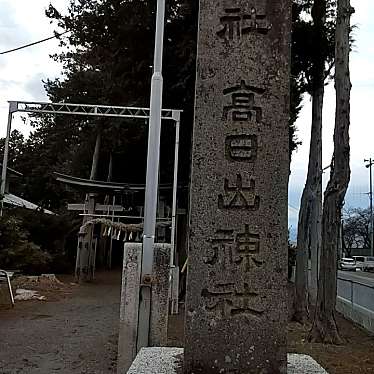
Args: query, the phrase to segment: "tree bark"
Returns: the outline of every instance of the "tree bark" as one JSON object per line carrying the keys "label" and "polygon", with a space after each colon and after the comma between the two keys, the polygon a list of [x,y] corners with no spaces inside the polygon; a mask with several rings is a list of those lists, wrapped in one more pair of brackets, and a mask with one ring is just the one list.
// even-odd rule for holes
{"label": "tree bark", "polygon": [[[323,47],[316,49],[313,59],[312,77],[312,120],[308,170],[307,178],[303,192],[301,201],[298,224],[296,267],[294,312],[294,320],[304,324],[308,319],[309,315],[309,301],[315,303],[317,295],[317,285],[319,265],[319,255],[321,244],[322,187],[322,116],[324,93],[325,67],[326,52]],[[314,32],[314,38],[317,45],[321,46],[325,45],[324,41],[325,37],[326,0],[315,0],[313,5],[312,12]],[[308,263],[309,256],[311,259],[311,273],[309,280]]]}
{"label": "tree bark", "polygon": [[100,154],[101,142],[101,127],[98,127],[96,139],[94,152],[92,160],[91,171],[90,176],[90,180],[95,180],[97,177],[97,173],[99,158]]}
{"label": "tree bark", "polygon": [[309,303],[315,305],[317,298],[318,280],[320,256],[320,251],[322,239],[321,229],[322,219],[322,116],[324,93],[324,69],[323,64],[319,64],[322,65],[315,77],[316,82],[316,86],[313,93],[313,109],[312,120],[314,124],[313,128],[315,129],[315,149],[311,151],[315,151],[314,160],[314,174],[312,182],[313,194],[313,199],[311,211],[309,253],[311,261],[311,269],[308,287]]}
{"label": "tree bark", "polygon": [[350,19],[353,9],[350,5],[350,0],[338,0],[338,10],[336,30],[336,48],[335,52],[336,64],[335,80],[336,96],[336,106],[333,161],[329,181],[324,196],[322,224],[322,244],[321,261],[316,310],[309,340],[332,344],[340,344],[342,341],[339,334],[335,318],[335,311],[337,284],[337,262],[338,240],[341,221],[341,213],[344,200],[350,179],[350,153],[349,136],[350,114],[350,92],[351,88],[349,66],[349,47]]}
{"label": "tree bark", "polygon": [[[82,247],[80,251],[77,251],[77,256],[80,255],[79,263],[80,268],[76,270],[76,276],[78,281],[93,281],[95,268],[94,270],[95,263],[93,243],[93,228],[91,224],[84,230],[82,241]],[[90,176],[90,180],[95,180],[97,177],[97,172],[98,168],[101,144],[101,128],[98,124],[95,146],[92,160]],[[95,193],[87,193],[85,199],[85,205],[88,210],[83,212],[89,214],[84,216],[83,215],[82,226],[94,217],[89,215],[95,213]]]}
{"label": "tree bark", "polygon": [[108,172],[107,178],[107,182],[111,182],[112,181],[113,173],[113,154],[111,150],[109,157]]}

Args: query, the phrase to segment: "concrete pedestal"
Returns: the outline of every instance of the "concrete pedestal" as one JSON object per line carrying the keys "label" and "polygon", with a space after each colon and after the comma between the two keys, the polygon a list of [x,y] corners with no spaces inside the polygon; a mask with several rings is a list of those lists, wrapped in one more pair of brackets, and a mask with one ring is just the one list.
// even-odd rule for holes
{"label": "concrete pedestal", "polygon": [[[139,298],[141,271],[142,243],[126,243],[124,247],[124,255],[121,296],[120,313],[119,341],[118,348],[118,373],[126,373],[137,354],[137,334],[139,303]],[[152,290],[152,298],[149,341],[151,346],[164,346],[167,342],[168,305],[170,258],[171,248],[170,244],[155,244],[154,251],[154,260]]]}
{"label": "concrete pedestal", "polygon": [[[184,350],[181,348],[152,347],[154,348],[142,348],[132,365],[126,374],[181,374],[182,372]],[[300,374],[304,373],[313,374],[328,374],[314,359],[307,355],[295,354],[288,354],[287,373],[290,374]],[[241,372],[241,374],[246,374],[248,373]]]}

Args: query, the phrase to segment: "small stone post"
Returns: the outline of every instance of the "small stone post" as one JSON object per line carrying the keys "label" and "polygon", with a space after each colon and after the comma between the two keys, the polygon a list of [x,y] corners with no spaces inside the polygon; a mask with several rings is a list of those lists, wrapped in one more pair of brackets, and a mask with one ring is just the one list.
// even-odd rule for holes
{"label": "small stone post", "polygon": [[[124,254],[121,295],[120,312],[120,322],[118,351],[117,374],[125,374],[129,368],[137,353],[137,344],[138,322],[141,267],[142,243],[126,243],[124,247]],[[168,311],[169,309],[169,281],[171,244],[154,244],[153,278],[152,282],[151,301],[151,312],[149,338],[150,346],[166,346],[167,342]]]}
{"label": "small stone post", "polygon": [[189,374],[269,374],[286,373],[286,326],[287,232],[287,191],[289,167],[288,137],[291,0],[200,0],[199,32],[191,194],[191,213],[186,312],[186,335],[184,373]]}

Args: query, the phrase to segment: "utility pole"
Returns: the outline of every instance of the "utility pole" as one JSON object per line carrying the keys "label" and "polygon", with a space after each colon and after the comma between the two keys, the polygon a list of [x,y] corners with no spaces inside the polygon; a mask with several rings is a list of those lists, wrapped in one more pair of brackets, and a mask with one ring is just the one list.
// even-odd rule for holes
{"label": "utility pole", "polygon": [[3,209],[6,186],[8,162],[9,154],[9,144],[11,132],[11,129],[13,114],[17,109],[17,103],[9,100],[9,109],[8,116],[7,129],[4,147],[4,152],[2,166],[1,180],[0,189],[0,216],[4,215],[3,214]]}
{"label": "utility pole", "polygon": [[371,157],[368,159],[364,159],[364,162],[368,162],[368,164],[364,165],[371,171],[369,172],[370,178],[370,190],[369,194],[370,200],[370,237],[371,255],[374,256],[374,231],[373,212],[373,200],[372,181],[372,166],[374,162]]}

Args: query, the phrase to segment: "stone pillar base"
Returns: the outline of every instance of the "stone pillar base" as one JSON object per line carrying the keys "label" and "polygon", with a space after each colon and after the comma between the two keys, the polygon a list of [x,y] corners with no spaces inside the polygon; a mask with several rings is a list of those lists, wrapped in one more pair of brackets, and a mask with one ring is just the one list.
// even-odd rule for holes
{"label": "stone pillar base", "polygon": [[[137,354],[137,335],[141,270],[142,243],[126,243],[124,246],[124,254],[121,295],[119,337],[118,350],[117,373],[125,373],[131,365]],[[151,310],[149,340],[150,346],[163,346],[167,344],[167,334],[169,299],[169,280],[171,244],[154,244],[154,256]]]}
{"label": "stone pillar base", "polygon": [[179,299],[179,268],[180,267],[176,266],[172,268],[171,269],[170,295],[170,314],[175,315],[179,314],[179,303],[178,305]]}
{"label": "stone pillar base", "polygon": [[[182,374],[183,358],[184,348],[153,347],[151,348],[142,348],[127,373],[128,374]],[[309,356],[300,354],[288,354],[287,374],[299,374],[303,373],[314,374],[328,374],[326,370],[321,367],[314,359]],[[125,372],[120,373],[125,374]]]}

